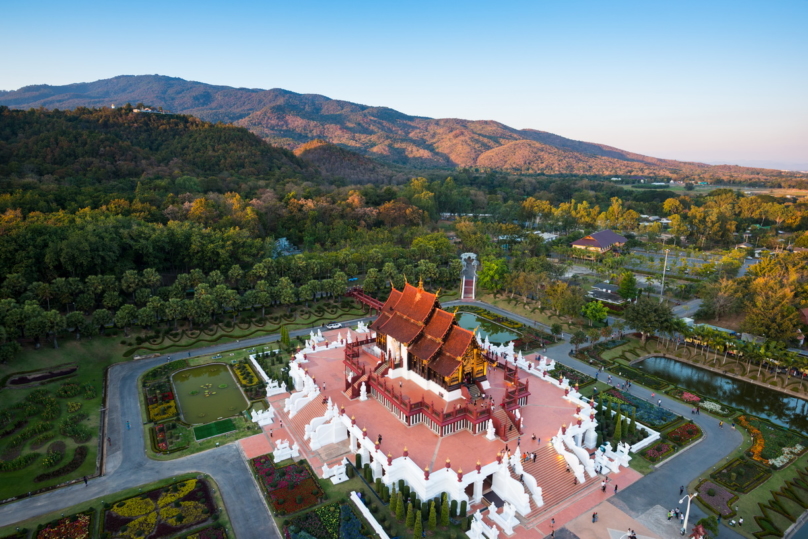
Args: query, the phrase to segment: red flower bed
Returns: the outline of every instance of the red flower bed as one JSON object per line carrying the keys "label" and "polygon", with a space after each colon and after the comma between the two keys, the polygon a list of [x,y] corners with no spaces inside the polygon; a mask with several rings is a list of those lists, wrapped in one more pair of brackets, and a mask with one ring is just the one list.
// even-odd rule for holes
{"label": "red flower bed", "polygon": [[270,503],[276,511],[286,514],[302,510],[317,504],[324,495],[324,492],[315,478],[313,478],[308,467],[298,464],[293,464],[280,468],[276,468],[269,456],[262,456],[251,460],[252,465]]}
{"label": "red flower bed", "polygon": [[648,460],[652,462],[656,462],[671,454],[673,451],[673,446],[668,443],[661,442],[656,444],[650,448],[644,451],[643,456]]}
{"label": "red flower bed", "polygon": [[684,401],[690,403],[697,403],[701,401],[701,398],[696,395],[693,394],[688,392],[682,392],[681,396],[680,398]]}
{"label": "red flower bed", "polygon": [[36,539],[87,539],[90,537],[91,517],[90,513],[80,513],[80,514],[69,516],[50,523],[37,533]]}
{"label": "red flower bed", "polygon": [[681,445],[685,445],[700,437],[702,433],[701,429],[696,425],[692,423],[687,423],[667,433],[667,438],[676,443]]}

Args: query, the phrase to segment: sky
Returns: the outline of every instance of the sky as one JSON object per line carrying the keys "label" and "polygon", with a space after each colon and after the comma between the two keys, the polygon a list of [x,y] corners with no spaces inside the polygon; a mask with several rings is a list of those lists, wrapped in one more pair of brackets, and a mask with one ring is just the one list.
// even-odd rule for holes
{"label": "sky", "polygon": [[531,128],[662,158],[808,171],[808,0],[650,2],[646,1],[429,1],[387,2],[310,0],[306,2],[146,0],[135,4],[102,1],[0,0],[0,89],[11,90],[33,84],[59,85],[103,79],[124,74],[158,74],[235,87],[282,88],[370,105],[387,106],[412,115],[498,121],[516,128]]}

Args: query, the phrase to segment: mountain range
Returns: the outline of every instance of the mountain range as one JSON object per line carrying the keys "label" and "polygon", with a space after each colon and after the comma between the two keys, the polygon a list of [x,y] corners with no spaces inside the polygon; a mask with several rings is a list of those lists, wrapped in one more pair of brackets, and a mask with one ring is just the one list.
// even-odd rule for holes
{"label": "mountain range", "polygon": [[782,171],[725,165],[711,165],[654,158],[600,144],[578,141],[534,129],[515,129],[495,121],[475,121],[459,119],[437,119],[408,115],[389,108],[362,105],[314,94],[300,94],[281,89],[262,90],[212,85],[159,75],[126,76],[61,86],[40,85],[28,86],[12,91],[0,91],[0,105],[21,109],[35,108],[68,109],[142,103],[177,113],[193,115],[207,121],[231,123],[248,129],[271,144],[288,149],[319,167],[327,174],[359,179],[363,176],[394,177],[403,169],[468,167],[530,173],[598,175],[635,175],[679,178],[690,177],[744,180],[757,180],[784,176]]}

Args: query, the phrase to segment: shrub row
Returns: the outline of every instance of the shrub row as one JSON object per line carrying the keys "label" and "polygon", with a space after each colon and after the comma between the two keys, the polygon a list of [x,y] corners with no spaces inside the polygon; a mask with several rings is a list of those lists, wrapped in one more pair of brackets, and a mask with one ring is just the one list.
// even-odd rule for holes
{"label": "shrub row", "polygon": [[38,483],[62,476],[71,473],[79,468],[87,458],[88,452],[88,447],[83,445],[77,447],[71,460],[63,466],[55,470],[45,473],[36,476],[33,481]]}

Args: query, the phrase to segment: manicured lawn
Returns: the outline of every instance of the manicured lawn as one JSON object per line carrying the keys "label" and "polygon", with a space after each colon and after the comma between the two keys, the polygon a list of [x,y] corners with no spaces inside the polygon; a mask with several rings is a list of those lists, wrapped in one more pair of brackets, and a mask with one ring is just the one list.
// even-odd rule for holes
{"label": "manicured lawn", "polygon": [[[92,339],[79,341],[62,339],[59,349],[54,349],[46,344],[38,350],[26,347],[17,359],[0,366],[0,377],[4,378],[16,372],[47,369],[66,363],[76,363],[79,369],[70,377],[27,387],[10,387],[0,391],[0,410],[8,410],[11,406],[20,403],[35,391],[45,391],[56,400],[60,410],[57,418],[51,421],[54,437],[37,450],[32,450],[30,439],[22,447],[22,455],[37,452],[42,455],[30,465],[20,470],[3,472],[0,482],[0,499],[6,499],[87,475],[92,476],[96,471],[96,458],[98,450],[98,434],[100,426],[104,369],[122,358],[120,354],[122,349],[115,337],[96,337]],[[60,426],[68,417],[77,414],[84,414],[88,417],[80,421],[80,425],[92,432],[91,438],[83,443],[76,443],[73,439],[60,435]],[[83,464],[74,471],[62,476],[39,482],[33,482],[35,476],[58,469],[70,461],[78,445],[86,446],[88,452]],[[65,445],[65,454],[60,463],[50,468],[43,467],[41,463],[49,444],[55,441],[62,441]],[[93,389],[95,396],[87,400],[85,392],[69,398],[55,397],[57,391],[65,384],[76,384],[82,388],[89,384]],[[46,422],[39,416],[28,416],[15,409],[12,413],[16,422],[22,417],[28,418],[27,427]],[[74,414],[68,414],[68,402],[80,403],[80,409]],[[6,448],[11,437],[0,440],[0,448]]]}
{"label": "manicured lawn", "polygon": [[198,441],[215,436],[237,430],[232,419],[228,418],[223,420],[208,424],[194,427],[195,438]]}

